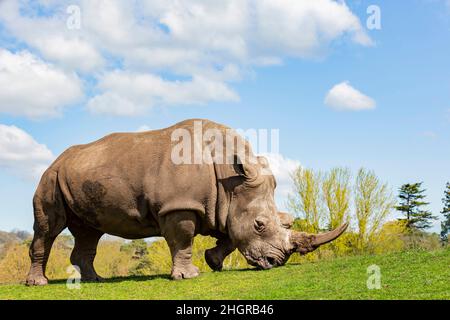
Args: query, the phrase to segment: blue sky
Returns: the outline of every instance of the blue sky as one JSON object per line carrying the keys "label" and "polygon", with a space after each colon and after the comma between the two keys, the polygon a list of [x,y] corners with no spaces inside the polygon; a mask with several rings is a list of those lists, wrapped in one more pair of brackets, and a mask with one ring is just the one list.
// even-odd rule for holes
{"label": "blue sky", "polygon": [[[109,9],[84,1],[60,2],[48,1],[22,1],[20,5],[0,4],[0,82],[2,86],[0,97],[0,153],[0,230],[21,229],[31,230],[33,221],[31,201],[38,179],[38,171],[69,146],[92,141],[109,133],[119,131],[136,131],[139,127],[161,128],[187,118],[208,118],[236,128],[280,129],[280,151],[285,171],[297,163],[316,169],[324,170],[337,166],[349,167],[355,173],[360,166],[373,170],[396,191],[402,183],[423,181],[434,213],[439,214],[445,184],[450,178],[450,5],[446,0],[378,1],[348,1],[344,4],[327,0],[308,2],[278,1],[276,5],[269,1],[257,5],[252,1],[225,1],[227,10],[197,1],[186,1],[182,7],[169,7],[161,1],[142,1],[142,10],[126,8],[126,2],[112,1]],[[81,9],[81,29],[66,28],[67,6],[74,3]],[[368,5],[378,5],[381,11],[381,30],[367,30]],[[289,189],[286,172],[280,172],[282,184]],[[8,138],[11,134],[22,147],[16,148]],[[22,76],[27,69],[35,74],[34,78]],[[332,95],[332,103],[324,103],[328,93]],[[100,17],[99,9],[109,13]],[[284,195],[279,195],[278,202],[283,203]]]}

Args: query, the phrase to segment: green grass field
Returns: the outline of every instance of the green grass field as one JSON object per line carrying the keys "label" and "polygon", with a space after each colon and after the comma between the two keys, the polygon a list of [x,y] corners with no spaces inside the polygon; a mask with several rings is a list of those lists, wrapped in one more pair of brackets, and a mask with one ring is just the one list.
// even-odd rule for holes
{"label": "green grass field", "polygon": [[[23,285],[0,285],[0,299],[141,299],[176,300],[187,299],[191,300],[206,299],[254,299],[258,300],[271,299],[435,299],[450,299],[450,249],[433,252],[409,252],[377,256],[361,256],[288,266],[268,271],[245,270],[203,274],[197,279],[178,282],[170,281],[168,275],[114,279],[110,279],[102,283],[84,283],[79,290],[67,290],[65,281],[52,281],[49,286],[28,288]],[[381,268],[382,278],[382,290],[367,290],[367,268],[372,265],[377,265]]]}

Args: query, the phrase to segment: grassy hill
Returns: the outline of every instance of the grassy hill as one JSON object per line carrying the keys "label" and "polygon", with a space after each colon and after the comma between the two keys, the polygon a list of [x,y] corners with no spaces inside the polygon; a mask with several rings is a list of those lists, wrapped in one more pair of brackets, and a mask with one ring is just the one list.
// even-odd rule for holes
{"label": "grassy hill", "polygon": [[[28,288],[23,285],[0,285],[0,299],[159,299],[163,300],[172,299],[255,299],[259,300],[270,299],[450,299],[450,249],[431,252],[408,252],[377,256],[358,256],[298,265],[292,265],[268,271],[243,270],[218,273],[204,273],[197,279],[178,282],[171,281],[167,275],[148,277],[140,277],[109,279],[102,283],[83,283],[80,290],[67,290],[65,281],[52,281],[50,285],[45,287]],[[366,285],[368,277],[366,268],[375,264],[381,268],[382,278],[382,290],[368,290]]]}

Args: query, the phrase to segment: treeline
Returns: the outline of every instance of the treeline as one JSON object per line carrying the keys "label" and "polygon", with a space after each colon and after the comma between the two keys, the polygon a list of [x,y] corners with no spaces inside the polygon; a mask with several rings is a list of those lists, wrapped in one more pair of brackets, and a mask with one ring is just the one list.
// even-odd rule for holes
{"label": "treeline", "polygon": [[[107,278],[135,276],[166,275],[170,274],[172,263],[169,249],[165,240],[161,239],[151,243],[141,240],[128,241],[107,239],[100,241],[95,262],[96,271],[103,277]],[[30,260],[28,255],[29,241],[9,245],[4,256],[0,261],[0,283],[15,283],[24,282],[30,265]],[[69,235],[61,235],[56,239],[51,252],[46,273],[49,279],[67,279],[72,273],[74,269],[68,268],[71,264],[69,259],[73,246],[73,238]],[[196,237],[194,242],[193,257],[193,262],[203,272],[211,271],[204,258],[204,251],[215,246],[216,240],[209,237]],[[248,268],[247,263],[240,253],[236,251],[228,257],[224,263],[224,269],[231,269]]]}
{"label": "treeline", "polygon": [[[397,198],[387,184],[381,181],[372,170],[360,169],[354,177],[348,168],[334,168],[326,172],[317,171],[300,167],[291,175],[294,182],[294,193],[289,196],[288,207],[297,217],[295,228],[301,230],[314,233],[331,230],[346,222],[350,222],[350,231],[331,245],[321,250],[327,252],[331,250],[333,255],[368,253],[384,253],[398,250],[424,248],[429,249],[439,246],[439,241],[443,245],[447,245],[450,221],[449,213],[450,201],[450,183],[447,183],[443,201],[444,207],[442,211],[444,219],[440,236],[425,232],[432,226],[432,222],[439,218],[427,210],[426,191],[422,187],[423,183],[406,184],[400,187]],[[393,219],[394,213],[402,214],[400,219]],[[321,255],[320,250],[316,255]]]}

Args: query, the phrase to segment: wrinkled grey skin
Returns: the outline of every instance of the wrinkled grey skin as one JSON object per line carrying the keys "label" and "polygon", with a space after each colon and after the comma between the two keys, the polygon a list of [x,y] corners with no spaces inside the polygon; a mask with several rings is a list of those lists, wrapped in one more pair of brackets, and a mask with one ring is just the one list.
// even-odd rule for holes
{"label": "wrinkled grey skin", "polygon": [[[174,145],[172,134],[175,129],[184,129],[193,134],[194,122],[202,121],[203,131],[213,129],[223,133],[230,128],[207,120],[188,120],[166,129],[136,133],[123,133],[113,134],[92,143],[69,148],[44,173],[33,199],[35,221],[33,241],[30,248],[31,267],[26,281],[27,285],[44,285],[48,282],[44,272],[53,241],[67,226],[75,238],[75,245],[71,257],[72,264],[79,266],[83,281],[100,281],[93,264],[99,239],[105,233],[129,239],[137,239],[158,236],[165,237],[171,251],[173,263],[172,279],[187,279],[199,276],[199,269],[192,264],[192,240],[197,234],[213,236],[218,239],[216,247],[206,251],[205,256],[207,262],[213,270],[220,271],[225,258],[237,248],[251,265],[266,269],[283,265],[294,252],[305,254],[338,237],[345,231],[346,225],[332,232],[320,235],[312,235],[289,230],[294,219],[286,213],[278,213],[274,201],[275,180],[272,174],[263,174],[268,168],[267,160],[258,156],[257,161],[240,163],[238,154],[233,163],[174,164],[171,155]],[[237,135],[236,140],[242,143],[250,156],[254,157],[247,142]],[[212,154],[211,145],[203,141],[203,148]]]}
{"label": "wrinkled grey skin", "polygon": [[234,218],[229,220],[229,235],[231,240],[244,256],[251,265],[265,269],[269,269],[275,266],[283,265],[290,256],[293,246],[290,242],[290,232],[283,227],[274,202],[275,179],[271,176],[263,176],[261,185],[253,186],[245,186],[245,184],[236,188],[236,196],[235,203],[230,211],[230,216]]}

